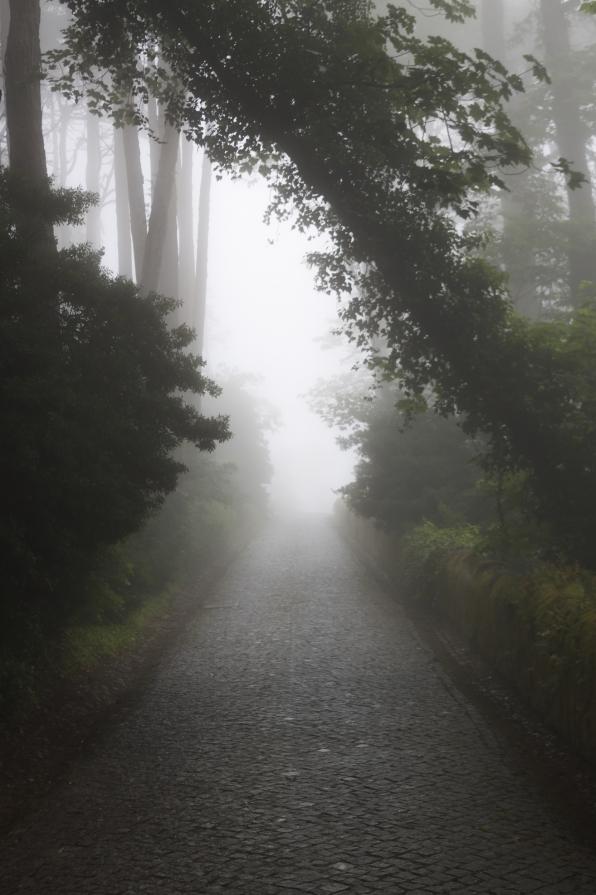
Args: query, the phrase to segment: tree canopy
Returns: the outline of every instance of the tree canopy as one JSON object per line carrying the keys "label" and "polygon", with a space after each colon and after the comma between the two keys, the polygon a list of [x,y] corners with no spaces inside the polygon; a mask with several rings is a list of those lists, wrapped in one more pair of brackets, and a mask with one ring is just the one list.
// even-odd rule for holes
{"label": "tree canopy", "polygon": [[[62,87],[76,93],[82,83],[98,108],[116,109],[124,88],[141,97],[148,87],[169,99],[169,114],[210,151],[219,166],[242,170],[257,168],[275,185],[274,212],[295,217],[298,227],[328,232],[333,249],[316,257],[322,286],[348,296],[343,313],[348,330],[362,343],[379,334],[390,349],[383,361],[386,375],[398,376],[407,393],[419,394],[432,385],[440,411],[461,411],[470,430],[485,432],[499,462],[529,470],[543,513],[550,518],[568,549],[590,562],[595,525],[596,477],[593,446],[578,383],[569,376],[557,345],[513,314],[501,273],[480,259],[477,240],[466,235],[462,224],[477,212],[479,197],[501,186],[500,170],[530,165],[530,151],[505,112],[504,101],[523,88],[523,81],[481,50],[466,55],[442,37],[417,38],[412,15],[403,7],[390,5],[384,16],[374,16],[365,2],[248,0],[242,3],[189,0],[173,5],[157,0],[72,2],[73,21],[62,56],[53,60],[63,71]],[[471,12],[468,3],[433,2],[437,8],[457,19]],[[545,77],[541,65],[528,56],[529,76]],[[571,176],[564,160],[559,166]]]}

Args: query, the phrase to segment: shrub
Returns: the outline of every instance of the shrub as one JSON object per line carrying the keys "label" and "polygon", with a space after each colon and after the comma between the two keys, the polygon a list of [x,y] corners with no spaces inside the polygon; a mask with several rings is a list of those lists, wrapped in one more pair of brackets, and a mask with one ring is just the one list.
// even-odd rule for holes
{"label": "shrub", "polygon": [[442,528],[427,520],[412,530],[403,540],[402,553],[402,570],[406,588],[410,595],[422,599],[434,599],[444,561],[452,554],[465,552],[469,553],[478,549],[481,543],[481,534],[478,527],[468,524],[451,528]]}

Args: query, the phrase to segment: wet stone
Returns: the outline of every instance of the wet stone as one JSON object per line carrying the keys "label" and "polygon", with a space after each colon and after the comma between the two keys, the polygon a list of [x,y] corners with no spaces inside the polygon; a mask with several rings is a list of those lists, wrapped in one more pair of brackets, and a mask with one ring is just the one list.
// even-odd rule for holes
{"label": "wet stone", "polygon": [[596,854],[574,840],[530,778],[519,775],[474,707],[443,684],[440,668],[423,646],[397,603],[375,582],[325,521],[311,518],[272,526],[239,558],[204,601],[175,652],[165,660],[140,701],[71,770],[70,775],[1,847],[2,895],[115,895],[119,893],[183,895],[376,895],[523,893],[593,895],[596,891]]}

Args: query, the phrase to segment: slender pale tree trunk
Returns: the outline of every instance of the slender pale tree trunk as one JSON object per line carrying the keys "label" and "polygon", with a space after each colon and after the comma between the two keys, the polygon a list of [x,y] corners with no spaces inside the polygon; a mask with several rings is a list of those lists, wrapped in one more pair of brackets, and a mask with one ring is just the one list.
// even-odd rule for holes
{"label": "slender pale tree trunk", "polygon": [[96,248],[101,246],[101,218],[100,197],[101,161],[100,122],[98,117],[87,111],[86,126],[87,131],[86,160],[86,187],[88,191],[97,195],[97,204],[93,205],[88,212],[86,230],[86,241]]}
{"label": "slender pale tree trunk", "polygon": [[60,154],[59,125],[59,111],[56,94],[52,94],[50,101],[51,130],[52,144],[52,159],[50,167],[50,171],[56,183],[58,179],[58,170]]}
{"label": "slender pale tree trunk", "polygon": [[173,127],[168,124],[165,134],[165,141],[162,145],[147,237],[144,261],[140,281],[140,285],[144,292],[158,291],[168,224],[172,196],[175,191],[175,176],[179,145],[179,132]]}
{"label": "slender pale tree trunk", "polygon": [[135,274],[137,283],[141,283],[147,236],[147,226],[145,206],[144,187],[139,137],[137,126],[132,125],[125,125],[122,129],[130,215],[130,225],[132,237]]}
{"label": "slender pale tree trunk", "polygon": [[69,129],[72,111],[69,105],[61,99],[59,105],[59,115],[60,119],[59,134],[59,150],[58,181],[60,186],[66,186],[69,172],[68,170],[69,162],[68,157],[69,135]]}
{"label": "slender pale tree trunk", "polygon": [[192,325],[196,332],[196,351],[202,355],[204,350],[208,273],[209,226],[210,220],[210,204],[212,173],[210,159],[205,151],[203,155],[199,201],[199,212],[197,242],[196,282],[195,292],[196,296]]}
{"label": "slender pale tree trunk", "polygon": [[[58,120],[56,127],[56,135],[53,141],[56,150],[53,174],[57,185],[61,187],[67,186],[69,171],[69,145],[70,127],[72,116],[72,108],[59,94],[55,94]],[[58,245],[62,248],[72,244],[72,227],[66,223],[57,226],[56,231]]]}
{"label": "slender pale tree trunk", "polygon": [[114,128],[113,132],[114,152],[114,171],[115,205],[117,232],[118,260],[118,273],[132,280],[133,272],[131,237],[131,225],[125,155],[124,150],[123,132],[122,128]]}
{"label": "slender pale tree trunk", "polygon": [[[537,318],[541,312],[536,285],[534,251],[528,242],[519,242],[520,219],[532,213],[519,198],[528,182],[525,173],[515,172],[514,184],[510,182],[511,192],[504,192],[501,197],[502,235],[502,251],[509,279],[509,289],[512,301],[518,311],[528,317]],[[492,56],[505,65],[509,63],[506,36],[506,13],[504,0],[482,0],[481,13],[483,48]],[[519,125],[520,114],[514,97],[510,102],[507,110],[513,121]],[[534,226],[531,221],[528,228]]]}
{"label": "slender pale tree trunk", "polygon": [[[0,0],[0,87],[3,95],[5,92],[5,80],[4,76],[6,48],[10,21],[10,7],[9,0]],[[4,110],[2,110],[2,124],[0,136],[0,164],[6,164],[8,157],[7,132]]]}
{"label": "slender pale tree trunk", "polygon": [[[176,151],[173,176],[168,186],[169,195],[165,230],[163,236],[163,245],[161,262],[158,280],[158,291],[167,296],[179,300],[179,264],[177,195],[176,184],[180,166],[179,155],[180,137],[175,128],[164,122],[163,133],[163,142],[160,146],[160,161],[163,154],[167,155]],[[173,315],[172,324],[181,322],[182,315],[179,307]],[[166,162],[167,177],[171,176],[169,172],[169,162]],[[158,178],[164,174],[158,167]],[[168,144],[173,141],[176,146],[170,148]],[[157,198],[157,184],[155,194]]]}
{"label": "slender pale tree trunk", "polygon": [[[179,288],[177,222],[177,194],[173,189],[167,212],[167,220],[164,232],[162,252],[157,288],[160,293],[178,299]],[[147,114],[153,137],[149,141],[151,178],[151,191],[152,209],[156,195],[161,155],[170,136],[170,131],[163,113],[161,113],[156,99],[150,96],[147,107]],[[176,314],[173,322],[177,322],[178,314]]]}
{"label": "slender pale tree trunk", "polygon": [[154,97],[149,97],[147,108],[147,116],[151,134],[149,138],[150,166],[151,176],[151,194],[153,198],[158,172],[161,144],[160,142],[163,138],[163,126],[159,114],[157,101]]}
{"label": "slender pale tree trunk", "polygon": [[589,135],[582,121],[572,68],[572,52],[567,18],[561,0],[540,0],[546,62],[552,81],[553,113],[557,143],[560,154],[588,179],[588,183],[575,190],[568,190],[569,214],[570,218],[569,243],[570,286],[573,303],[578,303],[581,281],[596,281],[596,217],[587,159],[587,146]]}
{"label": "slender pale tree trunk", "polygon": [[182,309],[182,318],[184,322],[190,325],[192,321],[192,310],[195,294],[195,259],[194,236],[193,189],[193,171],[194,145],[185,138],[182,142],[180,171],[177,184],[178,204],[179,239],[179,297],[183,304]]}

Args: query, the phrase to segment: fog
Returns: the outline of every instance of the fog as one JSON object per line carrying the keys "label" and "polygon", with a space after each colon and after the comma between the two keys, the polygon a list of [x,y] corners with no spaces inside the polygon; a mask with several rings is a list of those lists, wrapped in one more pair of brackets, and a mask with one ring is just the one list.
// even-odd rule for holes
{"label": "fog", "polygon": [[[336,489],[352,480],[355,456],[338,448],[336,434],[309,409],[308,392],[317,382],[352,366],[346,346],[329,347],[328,335],[338,325],[334,299],[316,292],[313,272],[309,270],[304,257],[312,245],[288,223],[267,225],[263,221],[269,198],[269,186],[259,177],[232,180],[229,176],[213,180],[210,220],[205,340],[203,353],[209,374],[219,381],[231,373],[250,377],[250,390],[276,412],[277,427],[267,435],[274,472],[270,487],[271,503],[278,508],[329,512],[334,502]],[[88,138],[84,106],[69,109],[48,94],[45,98],[46,142],[50,170],[58,183],[70,186],[89,185],[85,148]],[[118,258],[114,221],[113,136],[109,121],[101,122],[102,160],[97,182],[101,192],[101,220],[99,244],[105,248],[105,264],[117,272]],[[419,34],[439,30],[466,48],[482,42],[480,19],[452,26],[422,10],[418,18]],[[150,207],[151,159],[148,139],[140,139],[147,211]],[[200,152],[194,152],[193,184],[194,232],[196,236],[199,201]],[[506,3],[509,26],[529,12],[527,2]],[[46,45],[54,46],[63,18],[45,20]],[[77,233],[63,233],[62,244],[86,239],[84,227]],[[61,9],[50,3],[45,11],[54,15]]]}
{"label": "fog", "polygon": [[254,375],[252,390],[279,411],[278,427],[268,436],[274,472],[270,490],[273,507],[306,511],[329,511],[335,499],[334,490],[350,481],[354,457],[338,448],[334,433],[308,408],[307,393],[320,378],[325,378],[350,365],[344,347],[329,347],[327,336],[337,324],[335,301],[314,289],[314,275],[305,262],[305,255],[312,245],[288,224],[265,225],[263,219],[269,192],[261,180],[232,181],[228,178],[215,182],[212,199],[205,356],[209,370],[217,380],[219,371],[232,369]]}
{"label": "fog", "polygon": [[[330,349],[328,335],[338,325],[334,299],[316,292],[313,273],[307,267],[304,256],[312,245],[288,223],[267,225],[263,221],[270,189],[262,178],[214,179],[211,200],[204,356],[209,374],[219,381],[236,372],[250,378],[252,392],[276,411],[278,425],[267,434],[274,471],[269,491],[273,506],[312,511],[329,511],[334,502],[336,489],[352,479],[355,457],[337,447],[335,433],[308,408],[308,392],[317,382],[352,366],[346,347],[336,343]],[[46,92],[44,110],[49,167],[58,185],[90,185],[85,147],[90,144],[84,105],[74,108]],[[106,119],[101,124],[101,164],[95,174],[101,198],[101,223],[98,244],[105,248],[105,263],[115,272],[118,268],[114,209],[113,132]],[[483,35],[481,15],[464,26],[450,25],[429,10],[419,8],[417,30],[422,35],[438,30],[466,49],[492,39],[490,33]],[[528,42],[527,31],[516,26],[528,13],[530,5],[526,0],[511,0],[502,6],[507,22],[508,42],[514,69],[519,68],[520,43]],[[56,4],[45,5],[45,45],[55,46],[64,18]],[[149,141],[143,136],[140,141],[147,213],[151,204],[151,163]],[[199,199],[200,153],[194,152],[193,188],[194,232],[196,236]],[[77,234],[62,233],[62,244],[86,239],[82,227]],[[485,11],[495,9],[490,4],[477,6]],[[499,55],[498,43],[490,49]]]}
{"label": "fog", "polygon": [[[352,366],[353,361],[346,341],[328,338],[338,324],[335,299],[316,291],[314,274],[305,259],[315,244],[293,229],[290,222],[265,224],[264,218],[269,200],[269,189],[264,180],[256,177],[237,179],[221,174],[213,177],[210,215],[206,321],[204,353],[207,374],[219,382],[231,374],[245,376],[251,393],[270,407],[276,426],[267,433],[273,473],[269,490],[272,510],[280,512],[330,512],[337,497],[336,490],[351,480],[356,456],[336,445],[336,433],[309,408],[308,393],[316,383]],[[113,224],[113,197],[109,188],[101,208],[101,241],[106,267],[118,272],[116,233]],[[84,135],[84,120],[71,124],[71,141],[79,140],[79,151],[68,177],[68,186],[85,184],[86,155],[80,145]],[[193,182],[194,229],[196,233],[200,178],[200,152],[194,153]],[[147,140],[142,145],[144,174],[148,183],[150,168],[149,145]],[[66,234],[66,242],[85,240],[85,229]],[[111,135],[108,122],[101,123],[103,145],[108,146]],[[107,150],[102,165],[102,178],[107,178],[112,157]]]}

